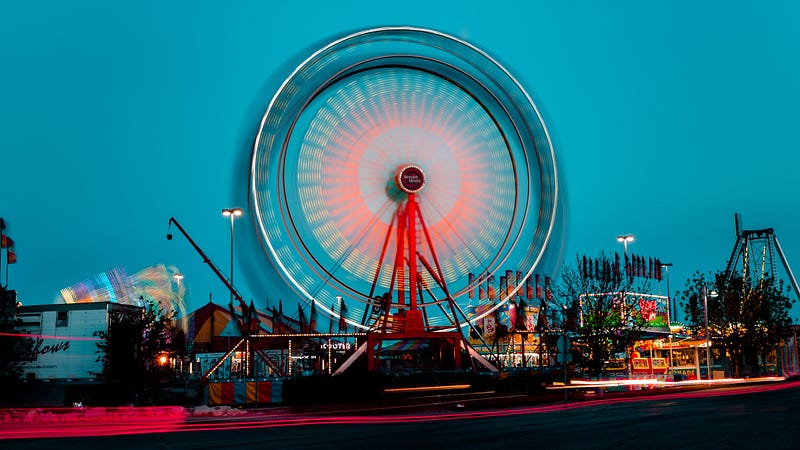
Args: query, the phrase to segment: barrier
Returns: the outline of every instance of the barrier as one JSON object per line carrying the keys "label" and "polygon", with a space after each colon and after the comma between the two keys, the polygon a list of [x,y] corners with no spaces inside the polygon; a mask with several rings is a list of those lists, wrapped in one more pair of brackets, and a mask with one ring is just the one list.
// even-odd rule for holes
{"label": "barrier", "polygon": [[207,405],[231,405],[281,403],[282,399],[281,393],[282,385],[282,380],[231,380],[233,381],[211,382],[207,383]]}

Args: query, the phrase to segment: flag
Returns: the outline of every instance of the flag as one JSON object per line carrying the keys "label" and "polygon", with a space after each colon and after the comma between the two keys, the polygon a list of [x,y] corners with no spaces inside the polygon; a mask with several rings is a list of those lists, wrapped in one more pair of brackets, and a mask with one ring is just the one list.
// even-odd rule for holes
{"label": "flag", "polygon": [[588,278],[588,259],[586,255],[582,255],[582,270],[581,275],[584,279]]}
{"label": "flag", "polygon": [[474,286],[475,278],[474,274],[470,272],[469,274],[468,272],[468,298],[471,300],[475,299],[474,298]]}
{"label": "flag", "polygon": [[518,271],[516,271],[516,276],[515,285],[518,286],[518,287],[515,294],[517,297],[522,297],[526,294],[523,290],[522,281],[523,279],[522,272]]}
{"label": "flag", "polygon": [[7,252],[7,264],[13,264],[17,262],[16,252],[10,249]]}
{"label": "flag", "polygon": [[514,295],[515,277],[513,270],[506,270],[506,291],[504,292],[504,296],[509,297]]}
{"label": "flag", "polygon": [[533,283],[533,277],[529,275],[526,280],[526,285],[527,297],[530,301],[531,300],[535,298],[534,296],[535,294]]}
{"label": "flag", "polygon": [[487,298],[490,300],[497,300],[497,290],[495,284],[495,277],[492,275],[487,278]]}
{"label": "flag", "polygon": [[549,276],[545,276],[545,294],[546,298],[549,302],[553,300],[553,294],[551,288],[552,280]]}
{"label": "flag", "polygon": [[10,248],[14,247],[14,242],[8,235],[4,234],[3,233],[0,237],[0,248]]}
{"label": "flag", "polygon": [[298,321],[300,329],[301,332],[304,333],[308,332],[306,324],[306,318],[304,313],[300,302],[298,302]]}
{"label": "flag", "polygon": [[346,316],[346,304],[340,296],[339,298],[339,315],[340,315],[338,327],[338,333],[342,333],[347,331],[347,326],[345,318]]}
{"label": "flag", "polygon": [[506,276],[500,276],[499,287],[501,299],[507,295],[507,280]]}
{"label": "flag", "polygon": [[541,288],[540,281],[540,276],[539,274],[535,274],[535,282],[536,294],[536,298],[543,299],[544,296]]}
{"label": "flag", "polygon": [[328,334],[332,334],[333,333],[333,329],[334,317],[336,310],[336,303],[335,301],[331,304],[331,308],[330,311],[331,311],[329,323],[329,327]]}
{"label": "flag", "polygon": [[633,276],[629,259],[627,252],[624,256],[625,262],[624,260],[625,267],[625,271],[626,275],[630,278],[634,277]]}
{"label": "flag", "polygon": [[515,329],[518,320],[517,313],[517,304],[513,301],[509,301],[508,304],[508,313],[507,311],[509,326],[509,330],[512,331]]}
{"label": "flag", "polygon": [[317,316],[316,303],[313,299],[312,302],[309,315],[309,328],[310,332],[317,332],[316,328],[317,326]]}

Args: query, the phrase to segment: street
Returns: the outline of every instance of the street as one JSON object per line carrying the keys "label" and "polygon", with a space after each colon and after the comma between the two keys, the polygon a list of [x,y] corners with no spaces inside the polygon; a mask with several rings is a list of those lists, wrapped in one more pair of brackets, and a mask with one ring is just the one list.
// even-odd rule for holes
{"label": "street", "polygon": [[800,383],[775,383],[781,386],[755,387],[745,394],[741,388],[720,388],[697,392],[592,402],[580,402],[540,407],[418,415],[355,415],[322,417],[302,416],[260,421],[237,421],[187,424],[179,432],[77,438],[0,440],[0,448],[29,449],[74,448],[88,449],[157,448],[181,449],[202,448],[404,448],[492,448],[514,446],[526,448],[654,448],[658,447],[699,448],[794,448],[798,447],[796,429],[800,414]]}

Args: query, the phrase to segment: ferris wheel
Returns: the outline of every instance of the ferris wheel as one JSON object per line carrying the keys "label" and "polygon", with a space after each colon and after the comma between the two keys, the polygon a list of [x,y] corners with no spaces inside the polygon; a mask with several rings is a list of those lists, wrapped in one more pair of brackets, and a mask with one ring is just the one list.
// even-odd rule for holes
{"label": "ferris wheel", "polygon": [[256,139],[251,162],[251,199],[260,238],[272,263],[289,286],[303,299],[355,329],[369,330],[368,312],[380,306],[398,310],[420,310],[428,327],[457,327],[479,319],[509,300],[510,294],[494,300],[476,294],[486,281],[509,271],[522,274],[512,280],[517,289],[545,262],[552,243],[558,241],[559,189],[553,146],[540,113],[518,81],[492,57],[466,42],[436,31],[407,27],[388,27],[361,31],[329,43],[302,62],[282,84],[265,111]]}

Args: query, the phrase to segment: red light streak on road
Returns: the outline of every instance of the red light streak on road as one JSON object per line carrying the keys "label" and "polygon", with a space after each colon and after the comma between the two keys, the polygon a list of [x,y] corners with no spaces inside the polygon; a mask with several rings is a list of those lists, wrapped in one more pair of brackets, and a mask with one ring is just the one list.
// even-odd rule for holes
{"label": "red light streak on road", "polygon": [[[571,403],[489,410],[442,413],[381,415],[376,412],[368,415],[302,416],[282,417],[267,413],[242,418],[236,417],[211,417],[189,418],[182,408],[142,408],[110,409],[70,422],[63,421],[14,423],[0,422],[0,439],[104,436],[174,432],[212,431],[326,425],[349,425],[439,422],[444,421],[494,418],[545,413],[590,407],[597,405],[738,395],[748,394],[800,387],[800,381],[719,389],[705,389],[697,391],[646,395],[624,398],[601,399]],[[52,412],[54,416],[75,417],[75,410],[46,410]],[[8,410],[0,411],[0,419]]]}
{"label": "red light streak on road", "polygon": [[10,409],[0,410],[0,439],[106,436],[114,435],[155,433],[177,431],[186,423],[186,411],[179,407],[117,407],[115,408],[58,408]]}

